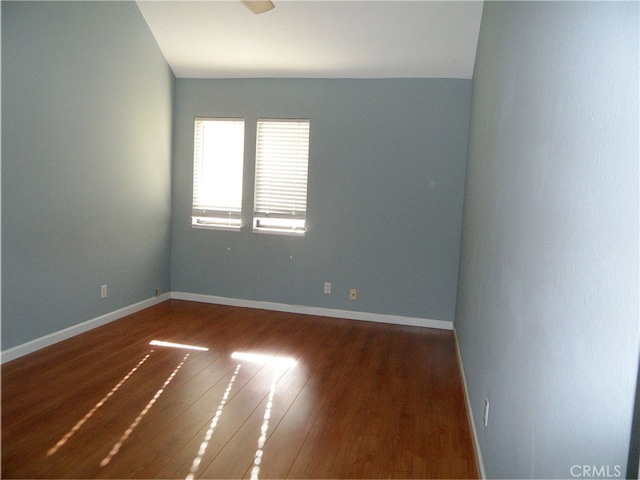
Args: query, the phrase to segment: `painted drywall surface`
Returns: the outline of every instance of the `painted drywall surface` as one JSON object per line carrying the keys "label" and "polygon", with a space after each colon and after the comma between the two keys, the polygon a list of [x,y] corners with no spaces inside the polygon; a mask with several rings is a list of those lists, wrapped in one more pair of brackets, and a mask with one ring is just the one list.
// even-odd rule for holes
{"label": "painted drywall surface", "polygon": [[[474,76],[468,164],[466,182],[459,289],[455,323],[487,477],[494,478],[549,478],[624,477],[627,464],[639,352],[638,263],[638,114],[638,2],[489,2],[485,4]],[[490,401],[488,427],[482,425],[484,398]]]}
{"label": "painted drywall surface", "polygon": [[[2,349],[11,347],[152,297],[156,287],[169,290],[171,129],[173,76],[134,2],[2,2],[2,233],[2,310]],[[108,284],[108,297],[100,299],[100,284]]]}
{"label": "painted drywall surface", "polygon": [[[172,290],[242,299],[453,321],[454,316],[471,81],[454,79],[422,80],[252,79],[246,80],[176,80],[176,104],[173,183]],[[308,192],[308,232],[304,238],[251,233],[256,121],[258,117],[309,118],[311,123]],[[193,122],[195,116],[245,117],[246,135],[243,204],[244,227],[239,233],[192,229],[190,225],[192,182]],[[348,295],[350,287],[358,289],[358,299],[350,302]],[[332,281],[332,294],[323,294],[323,282]]]}

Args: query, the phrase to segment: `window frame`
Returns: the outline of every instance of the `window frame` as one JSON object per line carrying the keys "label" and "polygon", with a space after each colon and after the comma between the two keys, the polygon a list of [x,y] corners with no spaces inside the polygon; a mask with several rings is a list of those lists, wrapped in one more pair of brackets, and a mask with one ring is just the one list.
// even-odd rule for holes
{"label": "window frame", "polygon": [[[240,117],[209,117],[199,116],[194,119],[193,143],[194,148],[193,153],[191,227],[197,229],[204,229],[234,231],[240,231],[243,225],[242,216],[243,211],[242,206],[245,159],[246,118]],[[198,183],[202,183],[202,170],[206,167],[203,150],[205,146],[205,138],[197,138],[201,127],[200,135],[204,136],[204,125],[209,122],[231,122],[237,124],[242,124],[241,139],[234,147],[240,150],[233,152],[235,162],[239,160],[239,175],[237,171],[234,175],[239,176],[239,194],[240,200],[239,204],[230,205],[207,205],[201,201],[204,195],[198,192]],[[239,195],[236,189],[233,195]],[[198,168],[201,172],[197,178]],[[203,126],[199,127],[200,122]]]}
{"label": "window frame", "polygon": [[[256,124],[256,139],[253,216],[253,233],[284,235],[305,236],[307,229],[308,178],[310,151],[311,122],[309,118],[258,118]],[[306,125],[302,137],[303,145],[298,145],[293,149],[271,138],[271,142],[276,142],[272,147],[286,150],[284,153],[281,149],[275,152],[279,155],[283,155],[289,159],[283,161],[279,159],[269,166],[265,167],[263,152],[270,147],[265,144],[270,140],[261,143],[262,124],[269,124],[272,129],[276,123],[281,125],[291,123]],[[264,177],[275,177],[261,172],[270,168],[284,172],[282,176],[271,182],[271,187],[275,189],[277,199],[273,213],[267,205],[265,209],[264,190],[270,183],[266,181],[260,183]],[[278,187],[273,184],[282,183],[282,177],[290,176],[295,186]],[[292,202],[291,211],[283,208],[283,197]],[[301,205],[302,198],[304,206],[303,210],[296,209]],[[301,184],[304,184],[303,193],[299,194]],[[287,190],[294,190],[292,194],[282,192]],[[299,134],[294,139],[298,142],[301,138]],[[304,164],[300,170],[302,156]],[[286,137],[285,142],[294,138]]]}

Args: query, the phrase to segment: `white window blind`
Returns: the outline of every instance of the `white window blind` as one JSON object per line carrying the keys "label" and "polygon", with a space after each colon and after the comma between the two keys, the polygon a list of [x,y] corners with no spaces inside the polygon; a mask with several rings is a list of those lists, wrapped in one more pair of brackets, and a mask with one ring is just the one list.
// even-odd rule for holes
{"label": "white window blind", "polygon": [[244,119],[224,119],[196,118],[194,126],[194,158],[192,223],[193,227],[240,229],[241,223],[243,159],[244,155]]}
{"label": "white window blind", "polygon": [[254,230],[268,232],[304,234],[306,226],[307,186],[310,123],[308,119],[259,119],[257,126],[256,166],[254,216]]}

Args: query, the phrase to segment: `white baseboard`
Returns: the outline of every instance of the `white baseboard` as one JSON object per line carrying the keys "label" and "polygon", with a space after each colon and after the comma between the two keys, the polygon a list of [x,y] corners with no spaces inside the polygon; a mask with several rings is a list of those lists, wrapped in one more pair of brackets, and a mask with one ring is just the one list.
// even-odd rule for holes
{"label": "white baseboard", "polygon": [[237,299],[207,295],[181,292],[170,292],[134,304],[67,328],[44,336],[1,352],[0,357],[0,364],[5,363],[90,330],[124,317],[172,298],[199,302],[295,313],[392,324],[433,328],[445,330],[453,330],[453,322],[447,321],[411,317],[342,310],[259,301]]}
{"label": "white baseboard", "polygon": [[44,336],[1,352],[0,359],[0,363],[5,363],[59,342],[129,315],[167,300],[171,298],[170,292],[151,298],[106,314],[84,322]]}
{"label": "white baseboard", "polygon": [[186,300],[199,302],[260,309],[293,313],[366,321],[433,328],[447,330],[453,330],[453,322],[440,320],[362,312],[296,305],[239,299],[174,291],[170,293],[172,299]]}
{"label": "white baseboard", "polygon": [[487,479],[477,433],[476,425],[474,420],[473,411],[471,407],[471,403],[465,374],[456,331],[455,328],[453,329],[456,351],[461,373],[464,392],[469,420],[471,425],[474,448],[478,465],[478,467],[481,479]]}

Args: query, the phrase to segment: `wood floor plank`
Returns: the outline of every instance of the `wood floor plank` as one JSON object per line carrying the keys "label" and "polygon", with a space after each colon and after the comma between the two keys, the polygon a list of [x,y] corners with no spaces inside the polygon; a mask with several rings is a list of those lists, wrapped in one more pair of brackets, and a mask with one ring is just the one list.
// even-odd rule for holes
{"label": "wood floor plank", "polygon": [[[323,380],[316,383],[321,404],[319,408],[320,412],[316,417],[296,459],[287,476],[294,478],[330,478],[333,465],[338,454],[345,431],[341,426],[345,419],[344,411],[349,407],[348,403],[350,391],[357,389],[353,381],[355,377],[360,375],[365,367],[366,356],[363,355],[371,341],[375,336],[374,325],[369,328],[360,329],[351,340],[351,346],[343,350],[343,354],[334,358],[330,370],[317,372]],[[370,393],[363,390],[363,395]]]}
{"label": "wood floor plank", "polygon": [[[299,329],[305,338],[299,340],[299,345],[310,345],[303,353],[307,361],[299,364],[284,377],[284,381],[279,382],[277,386],[274,410],[260,466],[261,475],[267,478],[285,478],[298,454],[321,407],[317,378],[331,370],[327,361],[339,359],[339,351],[345,348],[350,341],[351,336],[346,336],[341,340],[330,333],[332,330],[325,319],[306,317],[304,322],[313,322],[316,327],[313,331],[316,335],[310,334],[314,341],[309,341],[310,332],[309,328]],[[303,355],[293,348],[294,356],[299,357]],[[249,477],[252,469],[248,469],[244,476]],[[278,417],[280,411],[284,411],[281,417]]]}
{"label": "wood floor plank", "polygon": [[[213,416],[233,376],[236,364],[225,360],[225,374],[214,386],[176,417],[164,425],[149,425],[149,429],[156,431],[151,435],[142,435],[137,443],[130,445],[127,455],[137,459],[135,463],[124,465],[120,461],[103,474],[112,478],[178,478],[187,474]],[[237,374],[228,402],[232,402],[239,389],[259,372],[260,366],[248,365]],[[218,426],[223,430],[226,426],[221,422]],[[216,448],[213,442],[210,449]],[[225,439],[217,437],[221,441]]]}
{"label": "wood floor plank", "polygon": [[[157,468],[176,447],[182,445],[200,426],[200,421],[192,422],[182,421],[177,427],[175,422],[190,408],[211,390],[211,386],[222,382],[229,367],[224,365],[222,359],[212,359],[207,354],[196,353],[194,358],[188,359],[171,384],[166,388],[161,397],[132,433],[118,454],[136,459],[136,463],[130,464],[115,461],[100,470],[96,477],[119,478],[134,478],[135,472],[144,468]],[[196,360],[199,355],[209,359]],[[193,371],[189,372],[189,364],[194,366]],[[200,368],[206,363],[206,369]]]}
{"label": "wood floor plank", "polygon": [[[171,300],[2,365],[2,478],[185,478],[192,473],[195,478],[432,478],[478,478],[478,474],[452,332]],[[233,352],[294,358],[298,365],[274,376],[276,367],[263,358],[258,364]],[[152,339],[206,347],[206,352],[148,345]],[[192,469],[196,457],[201,463]]]}
{"label": "wood floor plank", "polygon": [[[266,368],[262,367],[250,380],[242,385],[234,384],[235,394],[230,397],[219,418],[211,439],[207,441],[207,447],[196,473],[204,478],[215,478],[207,476],[206,471],[208,466],[241,427],[252,415],[268,391],[270,380],[273,374]],[[203,428],[185,448],[184,455],[178,458],[174,458],[170,464],[163,470],[163,474],[167,474],[175,478],[184,478],[190,473],[193,461],[197,457],[206,438],[206,428]],[[217,399],[217,401],[211,404],[208,413],[205,427],[209,427],[217,412],[221,399]],[[244,364],[239,372],[239,376],[249,368],[254,368],[250,365]],[[251,450],[247,444],[243,448]]]}

